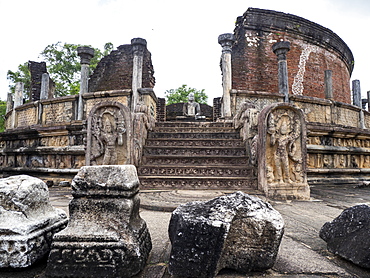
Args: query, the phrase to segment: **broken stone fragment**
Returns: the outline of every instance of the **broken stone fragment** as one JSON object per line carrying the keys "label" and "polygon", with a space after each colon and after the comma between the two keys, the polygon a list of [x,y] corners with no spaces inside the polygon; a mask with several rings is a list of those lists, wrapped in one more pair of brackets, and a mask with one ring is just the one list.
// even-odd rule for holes
{"label": "broken stone fragment", "polygon": [[54,236],[52,247],[45,272],[47,277],[132,277],[144,268],[151,249],[151,238],[145,222],[139,215],[139,209],[140,201],[138,195],[139,182],[135,166],[131,165],[109,165],[105,166],[83,166],[72,181],[73,199],[69,205],[70,221],[66,229]]}
{"label": "broken stone fragment", "polygon": [[52,207],[49,201],[49,195],[48,188],[44,182],[37,178],[25,175],[19,175],[6,178],[0,179],[0,268],[24,268],[30,266],[47,255],[50,249],[53,234],[66,227],[68,221],[66,213],[63,210]]}
{"label": "broken stone fragment", "polygon": [[228,268],[244,273],[269,269],[274,265],[283,233],[284,227],[283,219],[279,212],[273,209],[271,205],[255,197],[250,196],[242,192],[235,193],[219,197],[206,202],[192,202],[179,206],[172,214],[169,229],[169,235],[172,245],[169,267],[169,272],[173,275],[180,277],[214,277],[222,268]]}
{"label": "broken stone fragment", "polygon": [[364,204],[351,207],[345,210],[336,218],[333,221],[325,223],[321,229],[319,234],[322,239],[326,241],[328,250],[333,253],[352,262],[357,265],[367,268],[370,268],[370,206]]}

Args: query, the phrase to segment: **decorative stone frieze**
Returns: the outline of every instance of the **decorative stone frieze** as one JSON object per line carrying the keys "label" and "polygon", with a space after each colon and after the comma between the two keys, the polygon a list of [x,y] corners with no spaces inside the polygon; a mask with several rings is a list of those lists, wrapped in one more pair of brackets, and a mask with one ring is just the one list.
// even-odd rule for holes
{"label": "decorative stone frieze", "polygon": [[46,277],[132,277],[143,269],[151,249],[151,242],[150,235],[145,222],[139,215],[140,200],[138,194],[140,188],[135,166],[131,165],[110,165],[108,166],[83,166],[72,182],[72,190],[73,199],[69,204],[70,222],[66,229],[54,236],[52,247],[49,257],[46,272]]}
{"label": "decorative stone frieze", "polygon": [[61,230],[66,227],[68,221],[66,213],[63,210],[52,207],[49,201],[49,196],[48,189],[45,183],[39,179],[25,175],[20,175],[7,178],[0,179],[0,268],[25,268],[44,258],[49,252],[53,234]]}

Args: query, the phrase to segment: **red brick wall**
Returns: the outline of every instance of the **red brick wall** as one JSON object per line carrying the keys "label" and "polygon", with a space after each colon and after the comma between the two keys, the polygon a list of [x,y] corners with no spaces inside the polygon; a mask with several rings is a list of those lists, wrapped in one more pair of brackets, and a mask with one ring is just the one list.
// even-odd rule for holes
{"label": "red brick wall", "polygon": [[277,57],[272,50],[272,45],[280,40],[290,41],[291,49],[287,55],[290,94],[300,94],[314,97],[325,98],[324,91],[324,70],[332,70],[333,82],[333,92],[334,100],[351,104],[350,81],[350,75],[353,69],[353,57],[349,48],[338,36],[328,29],[317,24],[296,16],[272,11],[256,9],[250,9],[237,20],[235,31],[236,42],[232,51],[232,88],[237,90],[260,91],[278,93]]}
{"label": "red brick wall", "polygon": [[[133,52],[132,45],[122,45],[118,47],[118,49],[113,51],[108,55],[102,58],[94,72],[90,78],[89,83],[89,92],[128,89],[132,88],[133,58]],[[155,84],[154,71],[151,59],[151,53],[145,48],[143,60],[142,87],[145,88],[153,88]]]}

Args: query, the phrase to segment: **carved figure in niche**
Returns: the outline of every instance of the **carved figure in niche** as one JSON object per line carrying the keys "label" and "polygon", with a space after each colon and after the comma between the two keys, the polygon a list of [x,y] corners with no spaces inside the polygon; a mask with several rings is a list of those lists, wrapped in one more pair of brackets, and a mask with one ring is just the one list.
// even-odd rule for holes
{"label": "carved figure in niche", "polygon": [[356,156],[351,156],[351,166],[354,168],[358,168],[359,166],[357,161]]}
{"label": "carved figure in niche", "polygon": [[88,161],[86,161],[87,165],[104,165],[125,164],[127,156],[129,155],[127,149],[123,147],[126,141],[126,136],[124,136],[126,129],[123,112],[119,107],[113,106],[103,106],[99,109],[96,109],[89,118],[90,131],[88,131],[89,141],[87,152],[90,154],[87,157]]}
{"label": "carved figure in niche", "polygon": [[116,148],[116,144],[120,145],[121,147],[123,144],[123,139],[122,135],[125,131],[124,127],[119,130],[117,130],[114,128],[112,123],[108,116],[107,116],[104,121],[103,126],[101,130],[100,137],[104,145],[103,165],[108,165],[117,164],[117,154],[115,150]]}
{"label": "carved figure in niche", "polygon": [[183,109],[183,114],[188,117],[202,118],[204,118],[204,116],[201,116],[201,112],[200,105],[199,103],[195,102],[194,94],[192,93],[191,92],[188,96],[188,102],[184,104]]}
{"label": "carved figure in niche", "polygon": [[[294,114],[286,111],[277,115],[270,114],[268,121],[268,129],[267,131],[270,135],[270,145],[274,147],[273,159],[275,164],[275,172],[274,176],[277,183],[292,183],[294,178],[299,173],[291,173],[291,164],[294,163],[301,164],[302,162],[297,147],[297,140],[300,136],[300,123],[298,118],[294,118]],[[294,169],[303,169],[296,166]]]}
{"label": "carved figure in niche", "polygon": [[323,167],[328,168],[332,168],[332,157],[329,155],[324,155],[323,160]]}
{"label": "carved figure in niche", "polygon": [[296,182],[300,183],[303,182],[303,176],[302,165],[300,163],[296,163],[293,167],[292,172],[293,173],[295,182]]}
{"label": "carved figure in niche", "polygon": [[363,160],[363,164],[362,168],[370,168],[370,161],[369,156],[364,156]]}
{"label": "carved figure in niche", "polygon": [[345,168],[346,166],[346,160],[344,155],[340,155],[339,158],[339,168]]}

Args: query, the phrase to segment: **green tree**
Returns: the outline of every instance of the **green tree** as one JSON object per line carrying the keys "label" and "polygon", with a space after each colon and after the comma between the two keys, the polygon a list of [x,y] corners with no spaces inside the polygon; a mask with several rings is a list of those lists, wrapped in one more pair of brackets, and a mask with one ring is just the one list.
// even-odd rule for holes
{"label": "green tree", "polygon": [[6,101],[4,101],[0,100],[0,132],[3,132],[5,129],[5,122],[6,106]]}
{"label": "green tree", "polygon": [[7,75],[7,79],[11,80],[13,84],[10,87],[9,85],[11,93],[15,93],[15,83],[19,82],[23,82],[24,84],[24,96],[27,100],[28,96],[29,98],[31,78],[30,72],[28,66],[28,62],[19,65],[17,71],[14,71],[8,70]]}
{"label": "green tree", "polygon": [[207,104],[208,96],[205,94],[204,89],[200,90],[198,90],[194,88],[189,87],[185,84],[179,87],[180,88],[167,90],[165,92],[165,96],[167,105],[177,103],[184,103],[188,101],[188,96],[191,92],[192,93],[194,94],[195,102],[201,103],[203,104]]}
{"label": "green tree", "polygon": [[[61,96],[77,94],[79,91],[80,81],[79,74],[81,69],[80,60],[77,54],[77,48],[82,45],[57,42],[58,43],[49,45],[40,53],[40,57],[46,62],[48,71],[55,84],[56,88],[55,92],[56,96]],[[30,83],[31,77],[28,68],[28,62],[18,66],[18,71],[14,72],[9,70],[7,77],[13,83],[10,87],[11,91],[14,92],[15,82],[25,82],[25,91],[30,89]],[[95,55],[91,61],[90,68],[91,73],[95,68],[102,57],[110,53],[113,48],[113,43],[106,43],[103,50],[94,47]]]}

